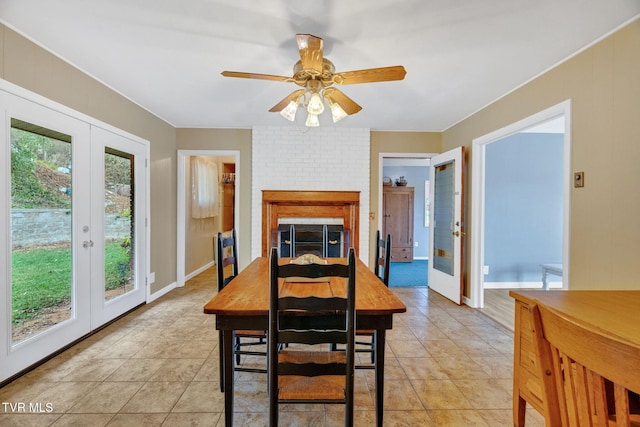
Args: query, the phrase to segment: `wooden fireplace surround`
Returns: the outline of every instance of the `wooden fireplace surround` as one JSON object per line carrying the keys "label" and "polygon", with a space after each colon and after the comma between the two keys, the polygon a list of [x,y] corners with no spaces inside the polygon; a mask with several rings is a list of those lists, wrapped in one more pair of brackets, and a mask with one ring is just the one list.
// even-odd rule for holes
{"label": "wooden fireplace surround", "polygon": [[360,191],[306,191],[284,190],[263,190],[262,195],[262,256],[268,256],[272,238],[276,235],[280,218],[342,218],[344,230],[348,230],[350,237],[350,245],[355,248],[356,254],[359,254],[359,205]]}

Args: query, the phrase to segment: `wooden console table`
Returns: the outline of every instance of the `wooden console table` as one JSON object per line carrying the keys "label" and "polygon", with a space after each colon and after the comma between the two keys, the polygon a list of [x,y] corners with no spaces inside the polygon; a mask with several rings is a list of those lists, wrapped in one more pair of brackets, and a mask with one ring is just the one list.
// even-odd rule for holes
{"label": "wooden console table", "polygon": [[513,426],[521,427],[525,426],[525,410],[527,402],[544,416],[544,394],[539,374],[533,341],[532,320],[529,307],[535,303],[551,307],[573,317],[576,321],[605,331],[628,342],[640,344],[640,291],[510,291],[510,296],[515,299],[514,349]]}

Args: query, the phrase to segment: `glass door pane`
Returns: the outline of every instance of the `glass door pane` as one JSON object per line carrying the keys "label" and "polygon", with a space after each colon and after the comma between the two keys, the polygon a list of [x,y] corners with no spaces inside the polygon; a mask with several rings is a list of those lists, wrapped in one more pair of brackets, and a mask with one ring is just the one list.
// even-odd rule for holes
{"label": "glass door pane", "polygon": [[105,176],[104,181],[105,249],[104,253],[105,263],[105,300],[110,300],[135,289],[135,266],[133,254],[135,254],[135,235],[133,226],[135,222],[134,195],[134,155],[107,148],[104,153]]}
{"label": "glass door pane", "polygon": [[455,165],[452,161],[435,167],[435,177],[434,218],[434,231],[433,252],[431,255],[433,262],[433,268],[443,272],[449,275],[453,275],[454,239],[454,180],[454,169]]}
{"label": "glass door pane", "polygon": [[71,136],[12,118],[10,147],[11,157],[11,338],[13,343],[22,341],[72,317],[73,262],[72,251],[72,151]]}

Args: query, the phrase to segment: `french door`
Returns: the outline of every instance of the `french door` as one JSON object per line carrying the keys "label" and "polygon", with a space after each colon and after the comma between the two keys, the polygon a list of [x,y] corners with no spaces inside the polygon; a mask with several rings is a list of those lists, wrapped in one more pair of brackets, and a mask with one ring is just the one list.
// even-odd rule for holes
{"label": "french door", "polygon": [[431,196],[430,211],[431,222],[429,244],[430,244],[428,272],[428,282],[430,288],[456,303],[461,305],[463,297],[463,246],[462,241],[465,234],[464,229],[463,207],[464,197],[464,147],[459,147],[431,158],[430,177],[430,192]]}
{"label": "french door", "polygon": [[59,109],[54,103],[47,105],[0,89],[0,182],[0,226],[4,228],[0,238],[0,306],[0,381],[5,380],[112,319],[145,301],[146,253],[146,148],[145,142],[101,127]]}

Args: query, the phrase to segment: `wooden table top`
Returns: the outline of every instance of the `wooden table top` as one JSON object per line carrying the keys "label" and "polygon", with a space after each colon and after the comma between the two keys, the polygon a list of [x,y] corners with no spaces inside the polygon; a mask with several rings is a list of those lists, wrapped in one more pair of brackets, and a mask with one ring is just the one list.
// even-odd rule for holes
{"label": "wooden table top", "polygon": [[[261,316],[268,315],[269,309],[269,257],[259,257],[254,260],[232,280],[229,284],[204,306],[204,313],[231,316]],[[357,259],[356,278],[356,311],[358,315],[387,315],[406,312],[406,307],[399,298],[384,285],[380,280],[361,260]],[[330,283],[331,291],[339,295],[345,295],[345,281],[338,279]],[[344,263],[347,259],[332,259],[331,261]],[[310,283],[303,284],[309,287],[318,287],[318,284]],[[282,261],[288,263],[288,258]],[[326,281],[324,286],[326,290]]]}
{"label": "wooden table top", "polygon": [[510,291],[510,295],[516,299],[529,304],[538,302],[549,307],[556,309],[582,323],[635,346],[640,346],[640,291],[587,290],[583,291],[579,290],[573,291]]}

